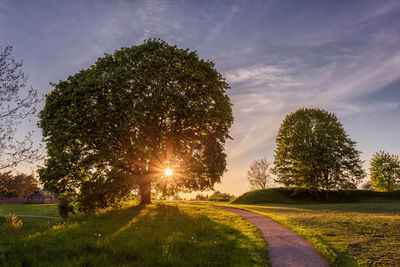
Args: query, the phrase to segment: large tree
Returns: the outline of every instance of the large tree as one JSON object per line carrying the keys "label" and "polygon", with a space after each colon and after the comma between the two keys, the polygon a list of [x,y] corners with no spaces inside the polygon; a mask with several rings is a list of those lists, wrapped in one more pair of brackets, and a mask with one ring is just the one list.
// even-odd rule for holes
{"label": "large tree", "polygon": [[264,189],[270,186],[274,183],[274,179],[272,171],[272,162],[269,162],[265,157],[258,160],[254,160],[251,164],[247,173],[248,179],[249,182],[252,189]]}
{"label": "large tree", "polygon": [[31,87],[27,88],[26,84],[28,76],[22,70],[22,61],[17,61],[12,54],[12,47],[7,45],[4,49],[0,47],[0,170],[13,167],[22,162],[32,162],[39,158],[38,151],[35,147],[31,137],[33,133],[29,131],[24,137],[21,133],[18,138],[16,134],[19,124],[32,115],[36,113],[36,106],[39,101],[37,91]]}
{"label": "large tree", "polygon": [[398,156],[393,154],[388,153],[383,151],[379,151],[374,154],[370,162],[370,175],[372,186],[375,189],[381,191],[390,191],[396,189],[400,187],[400,161]]}
{"label": "large tree", "polygon": [[356,188],[357,183],[365,176],[359,156],[360,152],[356,148],[356,143],[349,138],[342,125],[335,114],[316,108],[301,108],[295,112],[287,115],[280,127],[276,140],[275,161],[275,171],[278,177],[277,181],[287,186],[295,186],[306,187],[312,189],[347,189]]}
{"label": "large tree", "polygon": [[[48,158],[40,172],[40,177],[46,188],[56,193],[78,192],[83,195],[97,189],[102,191],[103,199],[109,198],[115,200],[138,186],[143,204],[151,203],[150,193],[152,185],[165,194],[172,194],[178,191],[211,190],[226,169],[226,155],[224,151],[224,143],[229,138],[228,131],[233,121],[231,102],[225,91],[230,88],[211,62],[199,59],[197,53],[171,46],[163,41],[151,39],[138,46],[118,50],[112,55],[106,55],[89,68],[78,73],[54,85],[54,90],[47,95],[45,107],[40,113],[40,123],[47,146]],[[167,168],[172,169],[174,175],[168,176],[163,173]]]}

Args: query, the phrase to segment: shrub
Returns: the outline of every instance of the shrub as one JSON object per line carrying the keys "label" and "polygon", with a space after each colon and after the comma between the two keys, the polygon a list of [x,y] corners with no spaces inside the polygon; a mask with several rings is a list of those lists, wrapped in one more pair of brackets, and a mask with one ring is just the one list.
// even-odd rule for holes
{"label": "shrub", "polygon": [[73,206],[70,200],[66,197],[61,197],[59,200],[58,208],[59,212],[59,214],[63,219],[67,219],[69,214],[70,213],[75,214],[75,211]]}
{"label": "shrub", "polygon": [[2,230],[6,232],[14,232],[20,230],[23,224],[22,220],[18,219],[18,217],[14,214],[9,213],[9,214],[10,215],[6,216],[4,224],[2,226]]}
{"label": "shrub", "polygon": [[197,194],[195,198],[196,200],[200,200],[204,201],[208,199],[208,195],[198,194]]}
{"label": "shrub", "polygon": [[214,201],[227,202],[231,201],[234,197],[233,195],[230,195],[226,193],[221,193],[217,191],[217,192],[214,193],[209,197],[208,198],[209,201]]}

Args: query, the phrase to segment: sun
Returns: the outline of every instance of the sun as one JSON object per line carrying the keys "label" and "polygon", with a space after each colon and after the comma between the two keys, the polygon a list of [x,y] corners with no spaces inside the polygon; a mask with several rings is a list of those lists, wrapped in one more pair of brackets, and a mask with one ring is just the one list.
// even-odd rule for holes
{"label": "sun", "polygon": [[167,176],[171,176],[172,174],[172,170],[170,169],[166,169],[165,172],[166,177]]}

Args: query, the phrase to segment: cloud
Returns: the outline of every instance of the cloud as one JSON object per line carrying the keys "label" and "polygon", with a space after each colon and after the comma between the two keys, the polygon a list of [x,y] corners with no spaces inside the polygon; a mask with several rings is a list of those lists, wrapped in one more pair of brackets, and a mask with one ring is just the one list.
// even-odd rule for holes
{"label": "cloud", "polygon": [[267,66],[260,64],[256,64],[258,65],[238,69],[227,73],[225,76],[229,84],[235,85],[239,84],[248,88],[259,86],[263,86],[272,88],[285,87],[289,87],[298,85],[293,79],[287,70],[271,65]]}
{"label": "cloud", "polygon": [[382,34],[377,31],[362,48],[343,53],[328,55],[329,60],[318,64],[309,64],[309,58],[298,58],[280,65],[264,65],[260,64],[239,68],[228,72],[224,75],[232,88],[231,97],[233,102],[236,121],[231,133],[235,140],[234,145],[228,146],[229,155],[233,159],[241,157],[261,146],[266,146],[272,143],[281,122],[285,115],[301,107],[320,107],[339,114],[339,116],[350,116],[362,113],[372,112],[377,113],[398,108],[400,103],[393,101],[388,101],[377,103],[360,103],[357,99],[380,90],[400,77],[400,52],[397,48],[400,43],[400,37],[389,33]]}

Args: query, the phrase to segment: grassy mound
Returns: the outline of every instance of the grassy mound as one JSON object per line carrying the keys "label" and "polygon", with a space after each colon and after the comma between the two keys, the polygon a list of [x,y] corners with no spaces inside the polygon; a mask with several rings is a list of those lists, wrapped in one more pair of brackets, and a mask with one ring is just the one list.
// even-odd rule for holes
{"label": "grassy mound", "polygon": [[234,204],[246,204],[267,203],[291,203],[294,201],[279,192],[278,188],[272,188],[270,189],[261,189],[248,192],[245,193],[240,196],[232,201],[231,203]]}
{"label": "grassy mound", "polygon": [[285,204],[304,203],[327,202],[352,202],[376,200],[400,200],[400,190],[389,192],[379,192],[367,190],[337,190],[316,192],[303,188],[294,188],[283,187],[279,188],[261,189],[248,192],[243,194],[231,202],[234,204],[246,204],[269,203],[280,203]]}

